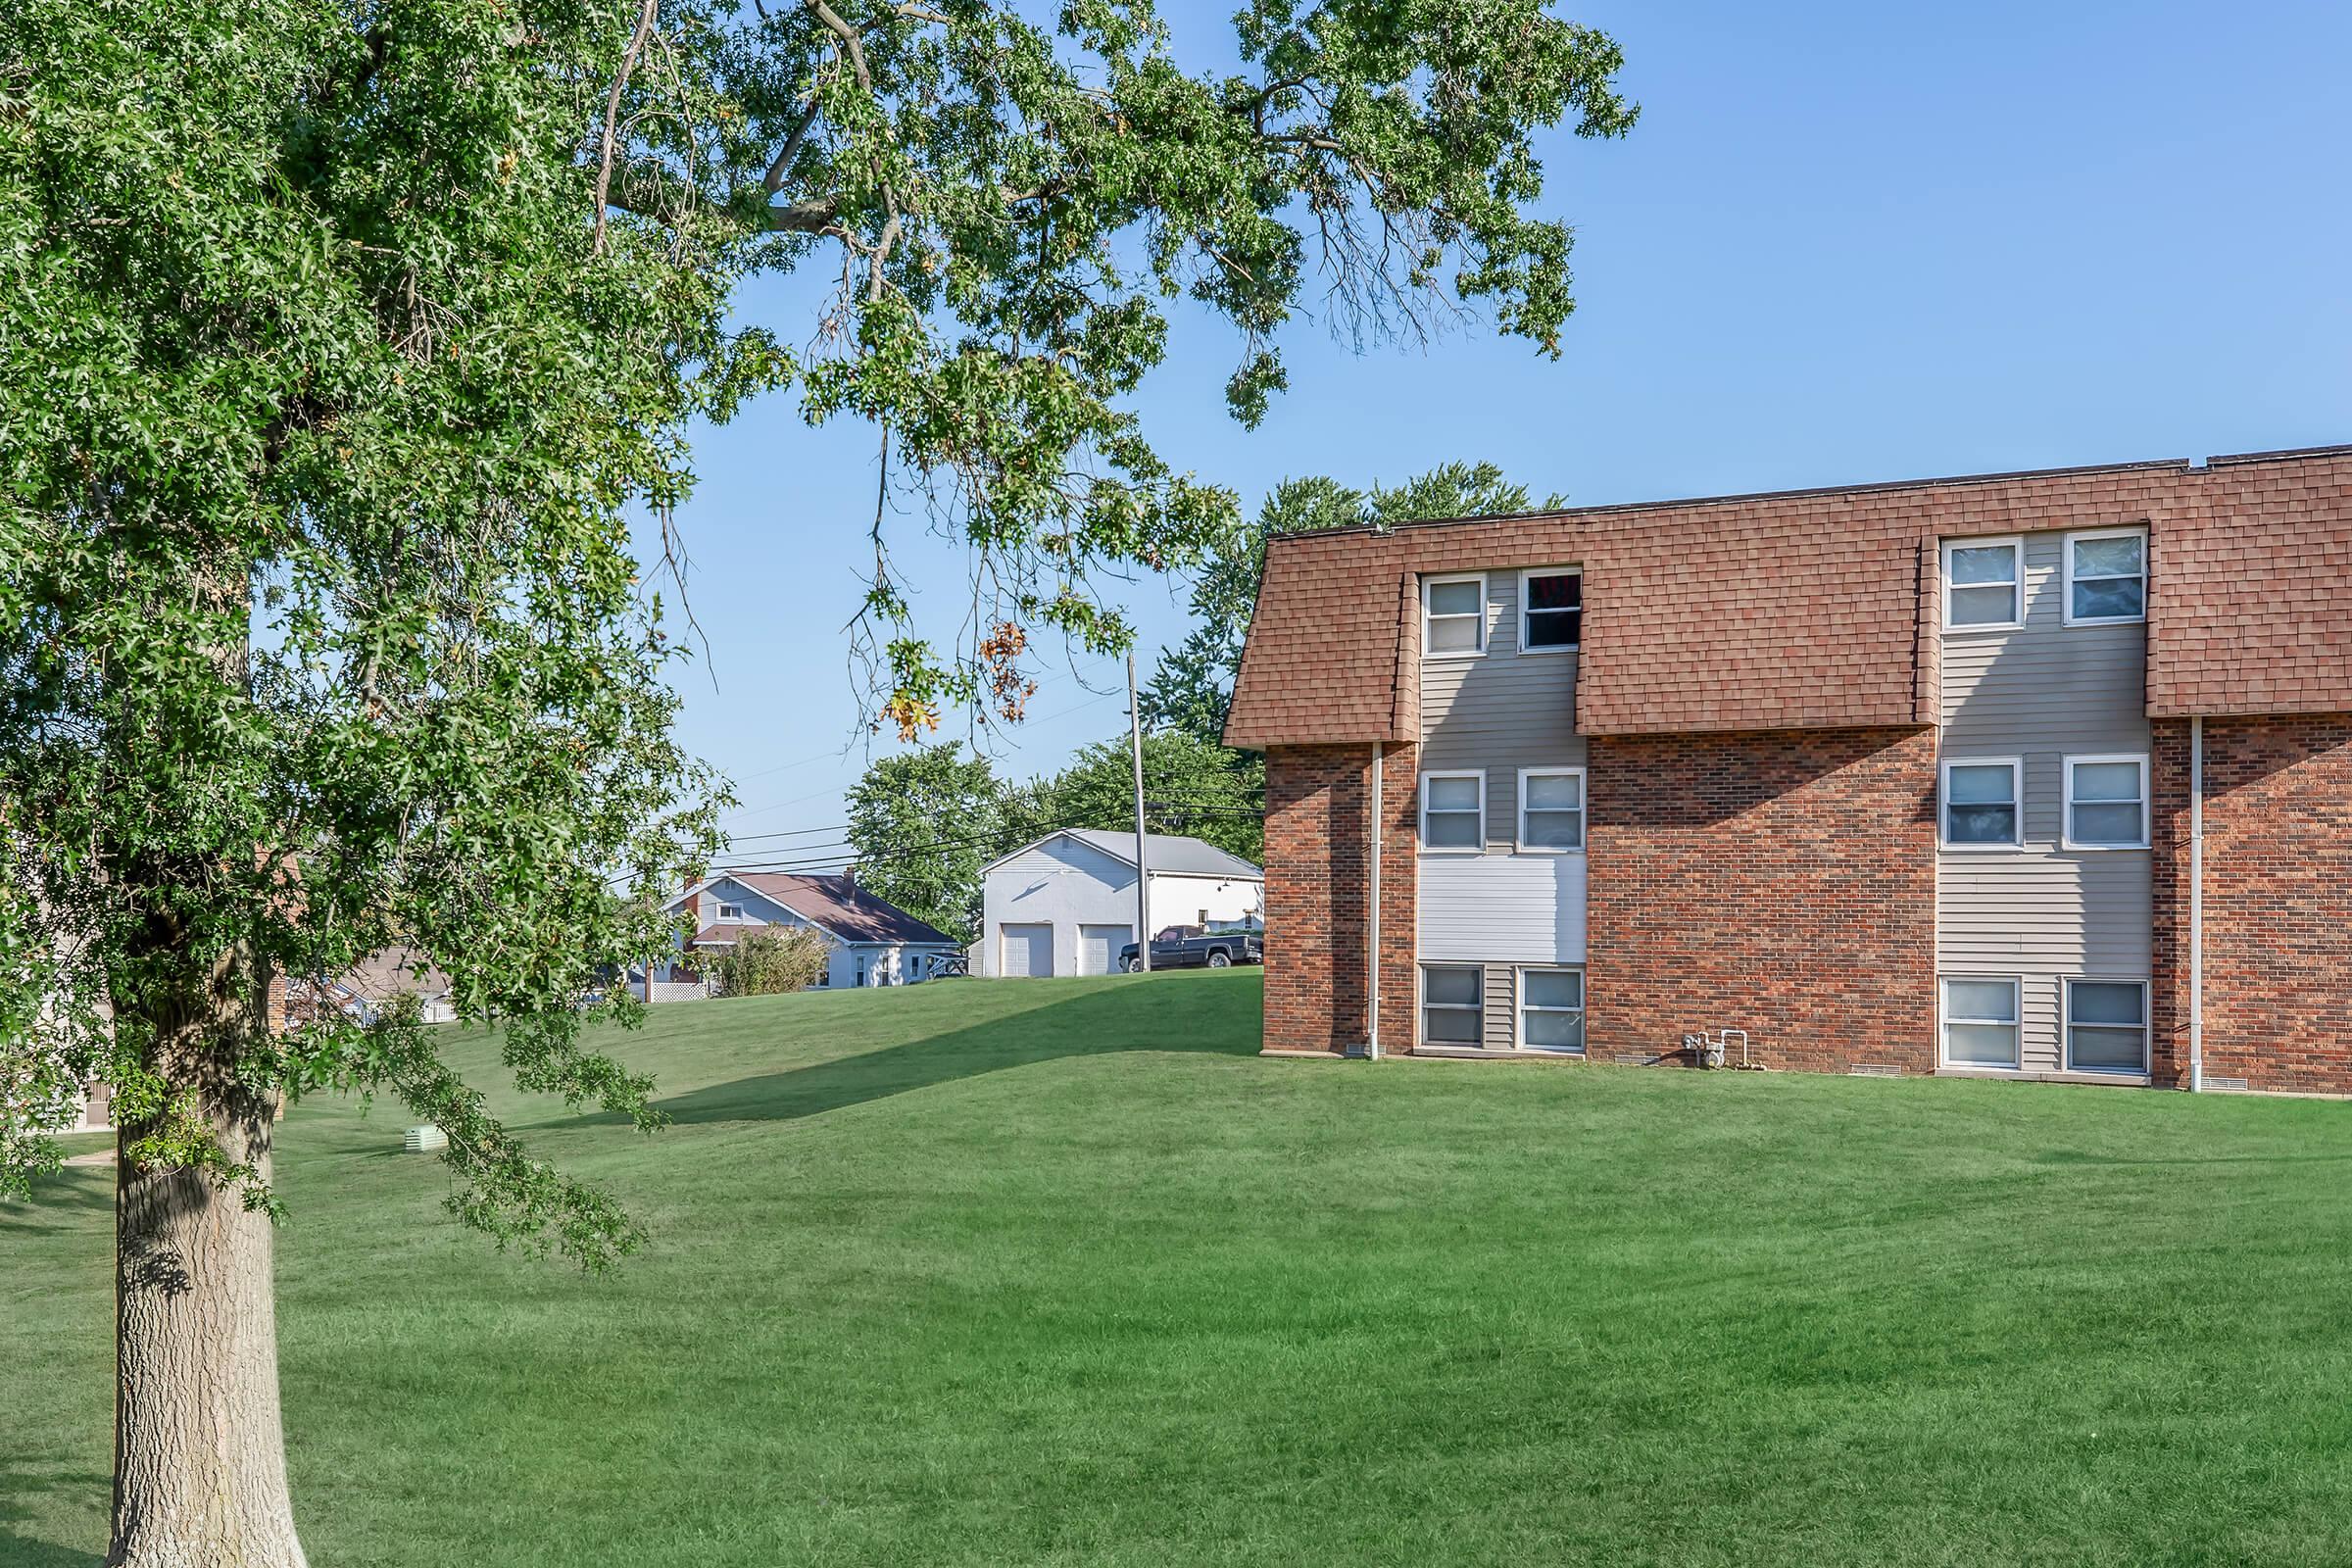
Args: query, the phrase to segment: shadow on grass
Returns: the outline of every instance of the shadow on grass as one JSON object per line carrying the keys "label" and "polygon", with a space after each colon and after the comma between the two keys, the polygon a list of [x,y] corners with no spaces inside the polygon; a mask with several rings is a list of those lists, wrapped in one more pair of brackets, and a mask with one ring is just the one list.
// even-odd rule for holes
{"label": "shadow on grass", "polygon": [[71,1493],[106,1494],[111,1486],[111,1476],[86,1473],[52,1475],[33,1474],[12,1466],[0,1467],[0,1562],[12,1568],[94,1568],[102,1562],[102,1552],[64,1547],[22,1535],[10,1526],[30,1516],[16,1500],[28,1497],[36,1492],[58,1494]]}
{"label": "shadow on grass", "polygon": [[[865,1054],[710,1086],[658,1102],[673,1123],[692,1124],[744,1120],[791,1120],[1011,1067],[1064,1058],[1137,1052],[1179,1052],[1254,1057],[1258,1048],[1255,997],[1206,996],[1169,985],[1163,998],[1153,994],[1167,983],[1147,980],[1099,989],[970,1027]],[[1020,981],[976,981],[969,984],[1028,984]]]}
{"label": "shadow on grass", "polygon": [[113,1210],[115,1198],[112,1168],[76,1167],[34,1182],[28,1200],[0,1202],[0,1235],[23,1236],[78,1233],[87,1227],[67,1217]]}

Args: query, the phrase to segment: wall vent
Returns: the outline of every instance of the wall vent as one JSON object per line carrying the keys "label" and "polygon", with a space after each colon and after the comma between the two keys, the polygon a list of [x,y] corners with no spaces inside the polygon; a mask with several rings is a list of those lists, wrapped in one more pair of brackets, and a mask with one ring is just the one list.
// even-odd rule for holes
{"label": "wall vent", "polygon": [[1899,1077],[1903,1075],[1903,1068],[1898,1064],[1850,1062],[1847,1071],[1849,1076]]}
{"label": "wall vent", "polygon": [[2243,1077],[2222,1077],[2209,1075],[2203,1078],[2203,1086],[2208,1092],[2248,1092],[2248,1081]]}

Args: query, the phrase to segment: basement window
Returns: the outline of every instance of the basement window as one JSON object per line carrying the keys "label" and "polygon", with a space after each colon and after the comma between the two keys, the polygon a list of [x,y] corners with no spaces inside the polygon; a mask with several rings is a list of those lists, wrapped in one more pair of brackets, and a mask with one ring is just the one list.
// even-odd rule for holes
{"label": "basement window", "polygon": [[2066,605],[2065,623],[2070,626],[2142,622],[2145,617],[2146,586],[2146,534],[2134,528],[2068,534],[2065,547]]}
{"label": "basement window", "polygon": [[1541,569],[1521,573],[1521,648],[1523,652],[1550,652],[1575,650],[1581,642],[1581,572],[1573,569]]}
{"label": "basement window", "polygon": [[1945,847],[1967,849],[2009,849],[2022,844],[2020,798],[2022,760],[2017,759],[1947,760],[1942,763],[1942,837]]}
{"label": "basement window", "polygon": [[2139,754],[2108,757],[2070,757],[2065,760],[2065,849],[2145,849],[2149,844],[2147,759]]}
{"label": "basement window", "polygon": [[1486,580],[1483,574],[1431,578],[1423,584],[1424,632],[1423,655],[1438,658],[1474,657],[1484,654],[1486,646]]}
{"label": "basement window", "polygon": [[1571,968],[1524,968],[1519,971],[1519,1049],[1580,1054],[1585,1052],[1585,971]]}
{"label": "basement window", "polygon": [[1945,626],[1959,629],[2014,628],[2022,624],[2021,540],[2013,538],[1997,540],[1946,541],[1943,546]]}
{"label": "basement window", "polygon": [[1942,980],[1942,1054],[1946,1065],[2012,1068],[2019,1066],[2020,981],[2014,977],[1948,977]]}
{"label": "basement window", "polygon": [[2101,981],[2069,978],[2065,983],[2067,1066],[2074,1071],[2140,1074],[2148,1071],[2148,989],[2145,981]]}
{"label": "basement window", "polygon": [[1477,1048],[1483,1044],[1483,969],[1478,966],[1422,966],[1422,1044]]}

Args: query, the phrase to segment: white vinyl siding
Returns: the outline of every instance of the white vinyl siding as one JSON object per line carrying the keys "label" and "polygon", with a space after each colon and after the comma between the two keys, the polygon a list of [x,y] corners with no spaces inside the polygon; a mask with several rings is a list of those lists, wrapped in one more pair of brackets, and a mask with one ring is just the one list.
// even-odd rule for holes
{"label": "white vinyl siding", "polygon": [[1518,1033],[1514,1042],[1517,1049],[1582,1054],[1586,1048],[1585,1021],[1585,973],[1579,968],[1520,968],[1518,972]]}
{"label": "white vinyl siding", "polygon": [[2137,979],[2123,981],[2070,978],[2064,982],[2066,1064],[2070,1071],[2143,1074],[2148,1070],[2148,983]]}
{"label": "white vinyl siding", "polygon": [[2022,540],[2013,537],[1997,539],[1957,539],[1944,541],[1942,545],[1944,624],[1949,629],[1984,630],[2013,628],[2021,623],[2025,590]]}
{"label": "white vinyl siding", "polygon": [[1423,633],[1422,651],[1425,658],[1438,659],[1478,657],[1486,652],[1488,635],[1488,611],[1486,581],[1484,574],[1462,574],[1425,578],[1422,590]]}
{"label": "white vinyl siding", "polygon": [[1485,1045],[1484,1014],[1484,973],[1481,967],[1470,965],[1422,965],[1421,970],[1421,1042],[1435,1046],[1480,1049]]}
{"label": "white vinyl siding", "polygon": [[2022,1064],[2022,1015],[2020,980],[2012,976],[1945,976],[1940,982],[1939,1004],[1942,1061],[1948,1066],[2015,1068]]}
{"label": "white vinyl siding", "polygon": [[2020,760],[2022,845],[1994,851],[1947,846],[1937,855],[1936,965],[1947,976],[2014,977],[2020,988],[2021,1067],[2030,1073],[2066,1071],[2063,980],[2068,977],[2146,978],[2152,971],[2152,853],[2144,850],[2068,848],[2066,759],[2097,756],[2145,758],[2151,750],[2144,691],[2146,627],[2140,623],[2065,625],[2065,533],[2051,530],[2023,535],[2024,626],[2003,632],[1946,631],[1939,640],[1940,753],[1944,761]]}
{"label": "white vinyl siding", "polygon": [[2065,542],[2064,623],[2069,626],[2110,625],[2139,622],[2145,619],[2147,575],[2147,537],[2143,529],[2129,528],[2081,532],[2068,535]]}
{"label": "white vinyl siding", "polygon": [[2074,850],[2146,849],[2149,845],[2148,759],[2144,756],[2105,755],[2064,758],[2064,813],[2063,847]]}
{"label": "white vinyl siding", "polygon": [[1426,772],[1421,779],[1420,847],[1424,852],[1479,854],[1486,848],[1486,784],[1484,771]]}

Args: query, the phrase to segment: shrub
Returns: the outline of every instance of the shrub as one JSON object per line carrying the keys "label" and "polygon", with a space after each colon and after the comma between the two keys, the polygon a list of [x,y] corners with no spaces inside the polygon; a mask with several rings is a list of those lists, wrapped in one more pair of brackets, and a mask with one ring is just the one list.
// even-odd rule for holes
{"label": "shrub", "polygon": [[721,993],[728,996],[767,995],[799,991],[812,985],[830,962],[830,944],[816,931],[809,927],[783,928],[770,926],[745,933],[715,960],[711,971]]}

